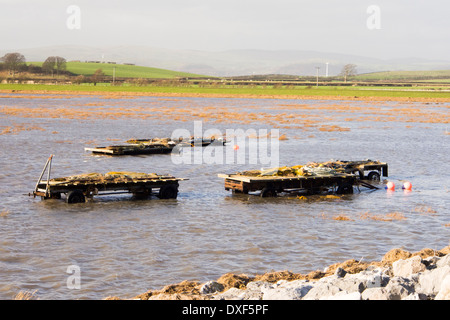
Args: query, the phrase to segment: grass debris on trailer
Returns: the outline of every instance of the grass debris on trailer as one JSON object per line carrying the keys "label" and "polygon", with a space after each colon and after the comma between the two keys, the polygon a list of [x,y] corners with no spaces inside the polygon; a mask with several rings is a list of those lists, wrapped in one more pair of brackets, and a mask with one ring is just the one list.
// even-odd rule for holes
{"label": "grass debris on trailer", "polygon": [[[38,180],[35,189],[32,194],[34,197],[39,196],[44,200],[49,199],[61,199],[63,193],[68,203],[81,203],[86,202],[86,199],[91,199],[95,196],[122,194],[131,194],[135,197],[141,199],[147,198],[154,195],[161,199],[176,199],[178,194],[179,182],[188,179],[178,178],[168,175],[161,175],[154,173],[124,172],[94,173],[83,174],[50,179],[53,154],[48,159]],[[47,170],[47,180],[42,179]]]}
{"label": "grass debris on trailer", "polygon": [[[218,176],[225,179],[225,190],[231,190],[235,193],[239,193],[260,192],[260,197],[273,197],[280,193],[305,192],[311,194],[330,193],[345,194],[349,194],[353,193],[353,186],[362,186],[372,189],[379,189],[365,180],[380,181],[381,175],[388,176],[387,164],[379,161],[365,160],[363,161],[330,161],[322,163],[312,162],[305,165],[288,166],[268,169],[244,171],[233,174],[219,174]],[[367,175],[365,171],[370,171]]]}
{"label": "grass debris on trailer", "polygon": [[130,139],[126,141],[126,144],[109,146],[103,147],[103,146],[92,148],[85,148],[85,151],[89,151],[94,154],[113,155],[135,155],[158,154],[167,154],[172,152],[175,148],[188,147],[205,147],[211,145],[219,145],[223,146],[226,142],[226,140],[222,138],[215,139],[214,137],[210,138],[196,138],[192,137],[189,139],[182,139],[174,140],[170,138],[161,138],[139,139]]}

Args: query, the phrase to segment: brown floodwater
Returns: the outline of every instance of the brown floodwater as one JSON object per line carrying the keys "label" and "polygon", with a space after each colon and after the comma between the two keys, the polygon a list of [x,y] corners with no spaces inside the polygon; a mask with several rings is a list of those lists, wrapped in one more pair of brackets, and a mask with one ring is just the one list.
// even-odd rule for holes
{"label": "brown floodwater", "polygon": [[[450,226],[449,103],[268,99],[153,97],[126,97],[95,95],[10,94],[0,94],[0,299],[11,299],[21,291],[34,292],[38,299],[101,299],[113,295],[126,298],[184,280],[209,281],[229,272],[252,275],[283,270],[305,273],[348,259],[379,260],[389,249],[401,247],[412,252],[427,248],[440,249],[449,244]],[[175,155],[156,155],[115,157],[95,155],[85,151],[85,147],[116,145],[133,138],[168,137],[176,130],[194,131],[194,121],[201,121],[203,130],[216,129],[225,133],[227,129],[278,129],[283,138],[279,140],[279,166],[293,166],[313,161],[373,159],[389,163],[389,176],[379,183],[380,190],[356,189],[354,194],[337,197],[308,196],[304,199],[287,194],[276,198],[261,198],[256,195],[236,195],[224,190],[224,182],[217,174],[262,168],[261,164],[229,162],[222,163],[177,163]],[[98,197],[89,203],[70,205],[61,200],[41,200],[29,196],[50,153],[54,155],[52,177],[58,177],[91,172],[129,171],[168,174],[189,179],[181,182],[178,199],[162,200],[155,198],[137,201],[127,194]],[[68,285],[75,275],[71,266],[79,268],[78,287]],[[383,189],[387,179],[398,186],[393,193]],[[411,193],[400,189],[404,181],[410,181],[413,186]],[[256,137],[249,137],[248,143],[258,143]]]}

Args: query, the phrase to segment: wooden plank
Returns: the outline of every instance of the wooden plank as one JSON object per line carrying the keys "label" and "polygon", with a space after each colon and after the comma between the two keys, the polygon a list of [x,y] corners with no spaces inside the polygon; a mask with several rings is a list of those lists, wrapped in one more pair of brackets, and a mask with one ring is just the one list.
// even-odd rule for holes
{"label": "wooden plank", "polygon": [[318,175],[304,176],[291,177],[277,176],[255,177],[245,176],[233,175],[229,175],[219,174],[218,176],[226,179],[244,182],[250,183],[259,182],[282,181],[310,180],[319,179],[334,178],[357,177],[353,174],[347,174],[341,173],[343,174]]}
{"label": "wooden plank", "polygon": [[85,148],[85,151],[89,151],[95,153],[101,153],[110,154],[114,154],[116,153],[115,150],[108,149],[104,148]]}

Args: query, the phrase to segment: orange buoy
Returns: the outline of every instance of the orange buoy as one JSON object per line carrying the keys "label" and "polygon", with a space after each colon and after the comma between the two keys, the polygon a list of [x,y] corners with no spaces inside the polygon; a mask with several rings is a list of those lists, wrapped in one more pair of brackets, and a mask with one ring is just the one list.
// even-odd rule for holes
{"label": "orange buoy", "polygon": [[234,150],[238,150],[239,148],[239,146],[238,145],[234,145],[233,148]]}
{"label": "orange buoy", "polygon": [[403,189],[407,190],[411,190],[412,188],[412,184],[409,182],[405,182],[403,185]]}
{"label": "orange buoy", "polygon": [[389,181],[386,185],[386,189],[389,190],[395,190],[395,184],[393,182]]}

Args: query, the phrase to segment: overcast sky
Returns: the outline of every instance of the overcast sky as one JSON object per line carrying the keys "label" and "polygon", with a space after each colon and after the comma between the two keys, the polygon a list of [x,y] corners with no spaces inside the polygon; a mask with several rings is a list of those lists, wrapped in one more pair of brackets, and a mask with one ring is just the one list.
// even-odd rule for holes
{"label": "overcast sky", "polygon": [[217,51],[238,49],[303,50],[352,54],[385,59],[407,57],[450,60],[450,1],[446,0],[294,0],[136,0],[69,0],[42,0],[38,1],[24,0],[0,0],[0,51],[56,45],[75,45],[98,46],[121,45],[142,45],[159,48]]}

